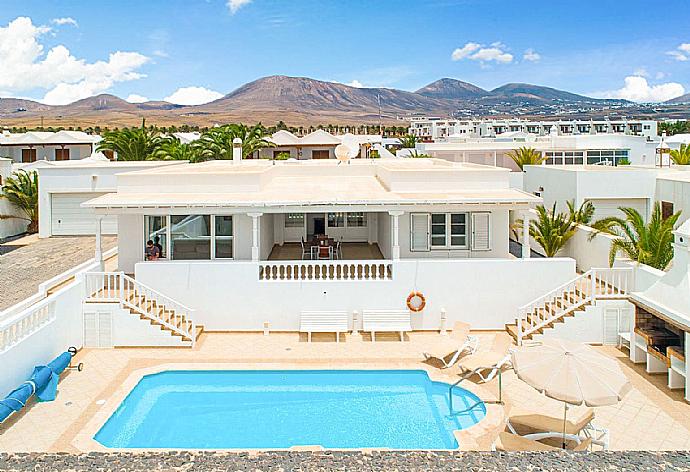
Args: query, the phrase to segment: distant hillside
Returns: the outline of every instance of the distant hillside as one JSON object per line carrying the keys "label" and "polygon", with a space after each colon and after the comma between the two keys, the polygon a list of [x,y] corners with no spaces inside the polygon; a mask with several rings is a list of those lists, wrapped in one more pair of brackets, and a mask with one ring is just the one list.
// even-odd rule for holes
{"label": "distant hillside", "polygon": [[338,83],[321,81],[302,77],[270,76],[248,83],[220,99],[205,105],[194,107],[201,111],[212,111],[221,109],[268,110],[276,110],[285,109],[297,111],[328,112],[346,112],[353,111],[378,114],[379,98],[382,110],[388,112],[403,112],[413,110],[436,111],[449,111],[453,109],[449,103],[410,92],[385,88],[357,88]]}
{"label": "distant hillside", "polygon": [[455,79],[449,78],[442,78],[419,89],[415,93],[429,97],[441,99],[460,100],[483,97],[489,94],[489,92],[472,84]]}
{"label": "distant hillside", "polygon": [[555,101],[553,100],[576,102],[605,102],[608,100],[596,99],[587,97],[580,95],[551,88],[529,84],[519,83],[510,83],[494,89],[490,93],[490,97],[496,99],[524,100],[529,101]]}
{"label": "distant hillside", "polygon": [[683,95],[664,102],[666,104],[683,104],[690,103],[690,93]]}
{"label": "distant hillside", "polygon": [[[0,97],[0,126],[7,126],[85,126],[126,126],[139,125],[144,117],[148,123],[162,125],[210,126],[235,121],[273,123],[283,121],[293,126],[325,124],[372,124],[381,121],[388,124],[401,125],[397,119],[400,115],[423,114],[439,116],[450,116],[461,111],[463,115],[503,117],[518,116],[526,117],[562,114],[571,117],[581,117],[617,114],[611,107],[619,107],[628,116],[637,109],[647,116],[659,113],[656,109],[646,109],[622,100],[601,100],[551,88],[529,84],[512,83],[488,91],[469,83],[451,78],[443,78],[412,92],[388,88],[360,88],[302,77],[292,77],[277,75],[258,79],[242,86],[214,102],[196,106],[182,106],[160,101],[132,104],[114,95],[103,94],[60,106],[51,106],[28,100]],[[690,99],[686,96],[671,100],[671,104]],[[676,106],[673,111],[677,115],[685,112]]]}

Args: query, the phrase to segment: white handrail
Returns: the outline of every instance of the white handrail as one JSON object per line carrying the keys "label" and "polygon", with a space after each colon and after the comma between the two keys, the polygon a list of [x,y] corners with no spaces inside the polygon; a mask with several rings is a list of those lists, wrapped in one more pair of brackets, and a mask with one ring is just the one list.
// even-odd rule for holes
{"label": "white handrail", "polygon": [[189,339],[194,347],[196,336],[196,324],[194,320],[194,310],[126,275],[122,272],[88,272],[86,276],[86,284],[87,298],[93,301],[115,301],[166,327],[172,331]]}
{"label": "white handrail", "polygon": [[374,281],[393,280],[393,262],[388,260],[301,260],[299,261],[262,261],[258,263],[258,277],[260,281]]}
{"label": "white handrail", "polygon": [[516,322],[518,346],[522,344],[523,339],[577,309],[589,303],[593,303],[596,299],[617,298],[625,295],[630,292],[633,286],[632,281],[633,272],[632,268],[592,268],[587,272],[578,276],[532,301],[518,308]]}

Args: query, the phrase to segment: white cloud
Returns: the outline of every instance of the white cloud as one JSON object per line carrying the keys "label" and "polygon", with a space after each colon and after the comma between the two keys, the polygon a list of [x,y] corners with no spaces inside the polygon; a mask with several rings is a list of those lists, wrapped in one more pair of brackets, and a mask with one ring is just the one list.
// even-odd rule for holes
{"label": "white cloud", "polygon": [[135,94],[130,94],[125,100],[130,103],[135,103],[133,104],[142,103],[149,101],[150,100],[146,97],[141,95]]}
{"label": "white cloud", "polygon": [[668,51],[666,54],[672,57],[676,60],[681,62],[690,61],[690,43],[681,43],[676,49],[672,51]]}
{"label": "white cloud", "polygon": [[240,8],[252,2],[252,0],[227,0],[226,6],[230,9],[231,14],[235,14]]}
{"label": "white cloud", "polygon": [[170,95],[164,98],[164,100],[170,103],[181,105],[201,105],[218,99],[224,96],[222,93],[202,87],[190,86],[192,87],[184,87],[180,88]]}
{"label": "white cloud", "polygon": [[541,55],[532,49],[530,48],[525,51],[523,55],[523,60],[531,62],[537,62],[541,59]]}
{"label": "white cloud", "polygon": [[617,98],[624,99],[636,102],[662,102],[682,95],[686,92],[682,84],[672,82],[655,85],[650,85],[645,77],[639,76],[629,76],[625,78],[625,84],[623,88],[617,90],[609,91],[597,94],[603,98]]}
{"label": "white cloud", "polygon": [[148,61],[147,57],[135,52],[115,52],[110,54],[108,60],[89,63],[72,55],[68,48],[63,45],[57,45],[46,52],[39,39],[51,29],[47,27],[34,25],[29,17],[18,17],[5,27],[0,27],[0,61],[3,71],[0,75],[0,89],[15,94],[19,92],[40,89],[48,90],[42,101],[48,104],[64,104],[106,91],[116,83],[138,79],[145,75],[135,72]]}
{"label": "white cloud", "polygon": [[59,26],[64,25],[70,25],[75,27],[79,27],[77,22],[74,18],[70,17],[63,17],[61,18],[55,18],[51,20],[51,24],[52,23]]}
{"label": "white cloud", "polygon": [[483,63],[493,61],[499,63],[509,63],[513,61],[513,55],[505,51],[506,46],[499,42],[492,43],[489,47],[476,43],[468,42],[461,48],[457,48],[452,52],[451,57],[452,61],[457,61],[465,59],[479,61]]}
{"label": "white cloud", "polygon": [[345,84],[346,85],[357,88],[363,88],[364,86],[360,81],[355,79],[350,82]]}

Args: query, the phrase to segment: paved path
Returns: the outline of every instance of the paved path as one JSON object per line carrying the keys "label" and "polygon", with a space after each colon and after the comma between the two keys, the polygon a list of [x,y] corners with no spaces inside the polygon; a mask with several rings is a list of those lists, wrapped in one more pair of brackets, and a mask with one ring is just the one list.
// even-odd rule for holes
{"label": "paved path", "polygon": [[[95,245],[95,237],[90,236],[68,237],[56,237],[44,239],[38,239],[35,235],[19,239],[7,244],[0,245],[0,310],[7,308],[36,293],[39,284],[74,267],[94,257]],[[113,236],[103,237],[103,247],[104,251],[116,246],[117,238]]]}

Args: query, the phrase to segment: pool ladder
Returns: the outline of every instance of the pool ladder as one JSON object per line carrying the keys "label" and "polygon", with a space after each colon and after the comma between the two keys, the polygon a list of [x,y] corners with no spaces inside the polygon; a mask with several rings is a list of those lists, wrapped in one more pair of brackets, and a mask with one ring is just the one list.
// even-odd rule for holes
{"label": "pool ladder", "polygon": [[463,375],[458,381],[453,384],[449,386],[449,411],[451,416],[461,414],[470,411],[483,403],[484,404],[498,404],[503,405],[502,396],[502,378],[501,371],[499,368],[498,373],[498,383],[499,393],[498,400],[489,401],[485,401],[479,400],[469,407],[459,411],[455,412],[453,408],[453,389],[459,386],[459,384],[473,375],[474,375],[474,372],[469,372]]}

